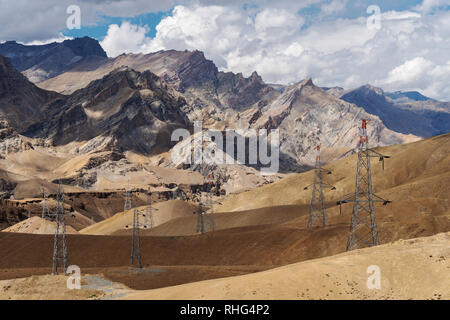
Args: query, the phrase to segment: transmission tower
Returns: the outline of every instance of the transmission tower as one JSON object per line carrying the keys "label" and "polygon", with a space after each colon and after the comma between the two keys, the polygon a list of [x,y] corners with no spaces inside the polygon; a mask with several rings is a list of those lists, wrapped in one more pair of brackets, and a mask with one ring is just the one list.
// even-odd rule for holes
{"label": "transmission tower", "polygon": [[308,228],[312,228],[316,220],[322,223],[323,226],[327,226],[328,224],[325,207],[325,203],[323,191],[324,188],[329,188],[332,190],[336,190],[335,187],[323,181],[323,173],[331,174],[332,172],[321,167],[320,152],[320,146],[316,146],[316,160],[314,172],[314,178],[312,184],[304,188],[305,191],[312,186],[312,194],[310,206],[310,213],[308,223]]}
{"label": "transmission tower", "polygon": [[337,202],[340,206],[344,203],[353,203],[353,210],[351,219],[350,230],[347,245],[347,251],[349,251],[367,246],[371,247],[379,245],[378,231],[375,212],[374,203],[381,202],[385,205],[392,202],[380,197],[374,194],[372,187],[371,164],[370,162],[371,158],[379,158],[379,161],[383,162],[383,171],[384,169],[384,159],[391,158],[368,148],[368,141],[367,128],[368,120],[362,120],[362,125],[360,129],[360,135],[356,177],[355,192],[349,195],[342,200]]}
{"label": "transmission tower", "polygon": [[[197,213],[198,215],[196,232],[203,234],[209,230],[214,232],[216,228],[214,212],[214,204],[212,194],[213,189],[212,188],[212,174],[208,174],[207,178],[206,183],[204,181],[204,187],[206,184],[206,189],[203,197],[203,193],[201,190],[198,195],[199,199],[198,209]],[[210,214],[208,216],[207,213],[209,210]]]}
{"label": "transmission tower", "polygon": [[133,268],[135,264],[135,260],[137,262],[137,266],[140,270],[142,267],[141,261],[140,242],[140,235],[139,212],[135,203],[135,206],[133,216],[132,242],[131,255],[131,260],[130,264]]}
{"label": "transmission tower", "polygon": [[153,216],[151,202],[151,193],[150,188],[147,193],[147,197],[146,210],[144,222],[144,228],[149,228],[147,227],[153,228],[154,223],[153,222]]}
{"label": "transmission tower", "polygon": [[206,211],[209,211],[209,221],[208,223],[211,231],[215,231],[216,227],[215,220],[214,208],[213,193],[213,184],[212,186],[213,180],[213,175],[210,173],[207,178],[206,195],[205,203]]}
{"label": "transmission tower", "polygon": [[66,271],[68,261],[66,241],[65,209],[64,208],[64,191],[60,181],[59,183],[56,198],[56,206],[54,215],[56,224],[55,229],[54,241],[53,260],[52,274],[58,274],[58,268],[60,267],[65,275]]}
{"label": "transmission tower", "polygon": [[199,233],[203,234],[206,232],[206,228],[204,216],[204,210],[202,201],[202,197],[201,190],[198,196],[199,196],[199,200],[197,214],[198,216],[197,221],[196,232]]}
{"label": "transmission tower", "polygon": [[124,208],[124,212],[125,212],[131,209],[132,205],[131,204],[131,190],[128,183],[128,185],[125,189],[125,197]]}
{"label": "transmission tower", "polygon": [[42,219],[49,219],[50,217],[49,209],[48,204],[48,195],[45,189],[42,189],[43,196],[42,207]]}

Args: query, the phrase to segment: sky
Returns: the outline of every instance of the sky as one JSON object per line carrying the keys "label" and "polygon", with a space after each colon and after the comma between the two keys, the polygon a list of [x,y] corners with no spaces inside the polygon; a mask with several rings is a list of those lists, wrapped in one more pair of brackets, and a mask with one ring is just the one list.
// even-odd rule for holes
{"label": "sky", "polygon": [[[339,86],[348,89],[370,84],[382,88],[386,91],[407,90],[417,90],[430,97],[450,102],[450,0],[274,0],[230,0],[226,1],[212,0],[89,0],[0,0],[0,41],[13,40],[27,44],[39,44],[83,36],[88,36],[98,39],[109,56],[114,57],[123,53],[148,53],[166,49],[189,50],[200,50],[223,71],[242,72],[246,77],[256,70],[267,83],[290,84],[311,77],[316,84],[322,86]],[[73,4],[80,8],[80,29],[69,29],[66,21],[72,17],[73,11],[67,10]]]}

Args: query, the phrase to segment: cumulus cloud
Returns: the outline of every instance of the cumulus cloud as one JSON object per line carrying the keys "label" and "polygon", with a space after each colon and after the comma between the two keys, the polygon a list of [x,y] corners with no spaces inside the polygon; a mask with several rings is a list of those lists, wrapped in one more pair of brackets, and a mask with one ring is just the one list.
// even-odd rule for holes
{"label": "cumulus cloud", "polygon": [[[37,4],[33,1],[16,0],[11,6],[15,9],[0,10],[1,29],[0,40],[18,39],[23,41],[42,40],[59,37],[60,26],[65,24],[67,4],[77,3],[82,7],[83,23],[98,23],[100,14],[114,16],[129,17],[151,11],[168,10],[174,5],[170,15],[162,19],[156,28],[156,38],[147,37],[149,29],[144,25],[133,25],[128,22],[110,25],[106,36],[101,43],[110,57],[126,52],[147,53],[163,49],[200,50],[223,71],[241,72],[248,77],[255,69],[267,83],[294,83],[311,76],[318,85],[327,86],[339,85],[349,88],[369,83],[380,86],[387,90],[418,90],[434,98],[450,100],[450,89],[447,84],[450,74],[448,53],[450,49],[450,14],[448,7],[450,0],[425,0],[418,6],[400,11],[391,10],[382,12],[380,17],[381,29],[368,29],[366,10],[371,1],[361,0],[354,2],[343,0],[281,0],[277,1],[261,0],[231,0],[226,2],[218,0],[172,0],[159,2],[144,0],[98,0],[94,1],[44,0]],[[299,10],[313,5],[320,11],[312,18],[298,14]],[[345,18],[350,7],[359,12],[360,17]],[[382,10],[389,6],[389,1],[379,0]],[[27,17],[33,10],[42,12],[39,16]],[[29,23],[25,25],[19,24],[15,21],[28,19]],[[15,16],[13,23],[7,16]],[[16,10],[19,5],[23,10]]]}
{"label": "cumulus cloud", "polygon": [[66,28],[66,21],[69,15],[66,11],[70,5],[76,5],[80,7],[81,11],[81,19],[82,27],[97,25],[102,22],[104,16],[109,16],[132,17],[136,15],[150,12],[167,11],[174,5],[175,0],[156,1],[142,0],[43,0],[36,1],[21,0],[0,0],[0,19],[1,23],[0,34],[1,41],[10,40],[14,40],[25,43],[35,41],[48,41],[48,39],[59,38],[59,33]]}
{"label": "cumulus cloud", "polygon": [[434,9],[447,6],[450,6],[450,0],[424,0],[420,5],[416,6],[416,10],[420,11],[424,13],[428,13],[433,11]]}
{"label": "cumulus cloud", "polygon": [[103,48],[108,54],[110,56],[114,57],[123,53],[127,53],[140,52],[147,51],[146,47],[150,41],[150,39],[146,37],[146,33],[150,30],[147,26],[141,26],[133,25],[125,21],[121,25],[113,24],[109,26],[107,34],[102,42],[100,43]]}
{"label": "cumulus cloud", "polygon": [[[444,10],[428,15],[425,8],[435,8],[442,2],[425,0],[419,10],[391,11],[381,13],[381,30],[367,28],[367,16],[351,19],[339,19],[319,21],[308,27],[304,27],[304,20],[297,12],[286,7],[259,7],[250,14],[238,6],[204,5],[186,6],[176,6],[171,15],[163,19],[156,28],[156,36],[153,40],[145,36],[145,31],[127,24],[121,26],[130,37],[120,40],[117,26],[111,26],[104,43],[108,54],[113,55],[126,51],[142,52],[147,53],[163,49],[192,50],[196,49],[204,51],[206,56],[214,61],[219,68],[225,71],[242,72],[248,76],[255,70],[268,82],[285,84],[299,81],[310,76],[321,86],[341,85],[348,88],[370,83],[381,86],[387,90],[411,89],[418,90],[436,98],[450,100],[450,89],[447,89],[446,81],[449,77],[448,66],[450,12]],[[343,0],[333,0],[321,6],[322,12],[329,13],[334,9],[342,11],[347,3]],[[108,49],[105,42],[118,44]]]}
{"label": "cumulus cloud", "polygon": [[409,85],[415,81],[419,79],[433,66],[432,62],[422,57],[417,57],[407,61],[401,65],[395,68],[389,73],[388,77],[385,82],[388,83],[397,83],[400,85]]}

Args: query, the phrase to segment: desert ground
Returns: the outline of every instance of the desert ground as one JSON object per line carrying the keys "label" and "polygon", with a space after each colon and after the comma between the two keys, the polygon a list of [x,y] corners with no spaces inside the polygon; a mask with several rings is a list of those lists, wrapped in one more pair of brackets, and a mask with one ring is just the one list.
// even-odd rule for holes
{"label": "desert ground", "polygon": [[[352,207],[348,203],[340,209],[336,202],[354,188],[356,155],[351,155],[325,166],[333,173],[326,176],[327,182],[335,186],[336,190],[326,190],[325,194],[329,226],[307,229],[311,191],[303,188],[312,182],[313,171],[296,174],[252,190],[218,197],[214,209],[216,231],[196,234],[196,204],[190,201],[172,200],[160,197],[153,204],[154,227],[141,229],[141,250],[143,269],[130,268],[130,259],[132,211],[123,211],[123,191],[111,185],[101,191],[69,189],[67,206],[74,209],[67,219],[70,227],[67,237],[69,265],[79,265],[82,273],[82,290],[68,290],[65,285],[67,278],[63,276],[50,276],[52,258],[54,225],[49,221],[40,221],[38,210],[42,199],[26,192],[29,181],[23,184],[24,200],[13,200],[14,207],[30,209],[34,215],[0,232],[0,299],[374,299],[450,299],[449,266],[450,256],[450,134],[408,144],[377,148],[378,152],[391,156],[385,163],[384,171],[376,158],[372,161],[374,193],[393,202],[387,206],[375,205],[381,245],[345,253]],[[378,265],[381,271],[381,290],[369,290],[366,285],[368,277],[367,266]],[[137,191],[132,195],[140,211],[145,212],[145,191]],[[173,175],[178,171],[167,170]],[[212,211],[205,218],[212,218]]]}

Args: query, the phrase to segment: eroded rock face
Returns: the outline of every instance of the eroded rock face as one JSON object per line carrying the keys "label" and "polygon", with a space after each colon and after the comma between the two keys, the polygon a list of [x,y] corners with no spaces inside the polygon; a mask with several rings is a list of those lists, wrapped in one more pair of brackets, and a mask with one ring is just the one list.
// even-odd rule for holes
{"label": "eroded rock face", "polygon": [[87,37],[70,40],[66,40],[60,43],[56,42],[44,45],[22,45],[14,41],[10,41],[0,44],[0,53],[10,59],[15,68],[24,73],[31,82],[40,82],[56,76],[78,65],[82,62],[89,61],[94,57],[100,61],[108,59],[106,54],[100,45],[97,40]]}
{"label": "eroded rock face", "polygon": [[[183,110],[186,105],[185,99],[179,95],[161,79],[149,71],[142,73],[124,67],[116,70],[104,77],[89,84],[86,88],[76,91],[61,105],[51,106],[45,110],[50,116],[48,121],[39,123],[28,130],[27,135],[51,139],[54,145],[62,145],[75,141],[88,141],[103,136],[103,140],[108,139],[113,142],[105,142],[121,152],[131,150],[144,154],[167,151],[171,144],[170,137],[172,130],[179,128],[189,128],[189,122]],[[101,145],[105,143],[99,141]]]}
{"label": "eroded rock face", "polygon": [[63,96],[56,93],[40,89],[33,84],[24,76],[14,68],[8,58],[0,55],[0,121],[19,131],[23,130],[33,123],[43,119],[42,108],[54,100],[63,99]]}
{"label": "eroded rock face", "polygon": [[359,106],[369,113],[378,116],[387,127],[394,131],[406,134],[412,134],[423,137],[429,137],[446,133],[450,131],[450,104],[432,100],[414,92],[408,93],[403,93],[399,92],[392,94],[385,93],[382,89],[370,85],[366,85],[359,88],[342,93],[340,97],[341,99]]}
{"label": "eroded rock face", "polygon": [[379,118],[369,114],[355,105],[341,100],[329,94],[314,84],[310,78],[295,85],[286,88],[282,94],[269,105],[261,110],[262,115],[252,126],[256,128],[275,129],[280,130],[280,147],[281,153],[291,159],[295,159],[296,163],[286,164],[291,171],[297,166],[312,166],[315,161],[314,147],[321,144],[324,155],[323,160],[328,161],[337,159],[349,150],[356,147],[359,135],[359,129],[362,119],[371,119],[368,132],[370,144],[374,146],[402,143],[408,140],[406,136],[387,129]]}

